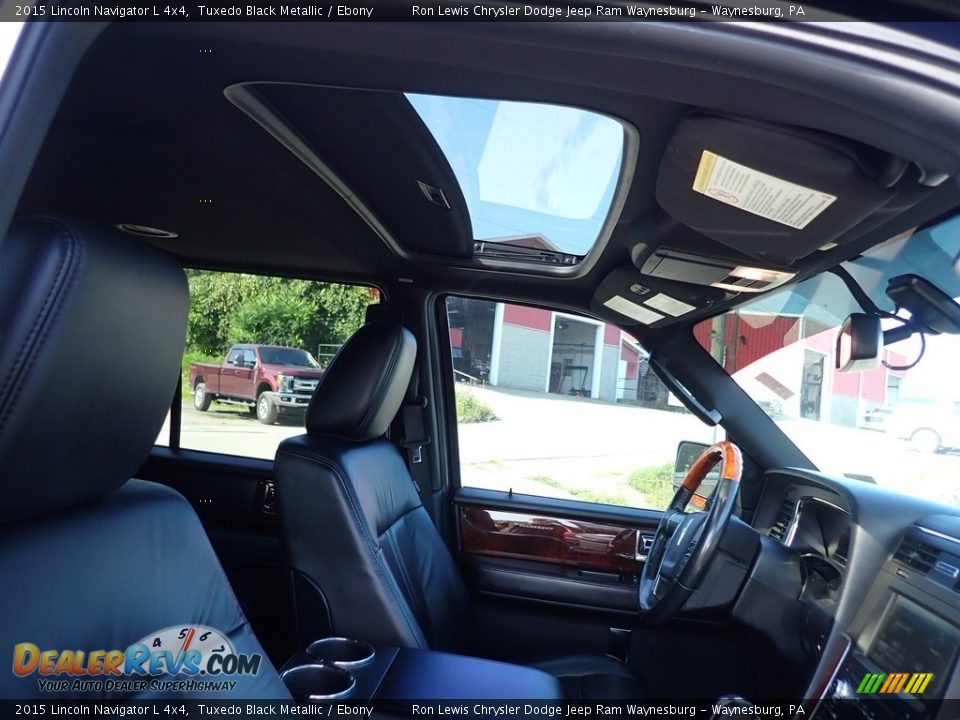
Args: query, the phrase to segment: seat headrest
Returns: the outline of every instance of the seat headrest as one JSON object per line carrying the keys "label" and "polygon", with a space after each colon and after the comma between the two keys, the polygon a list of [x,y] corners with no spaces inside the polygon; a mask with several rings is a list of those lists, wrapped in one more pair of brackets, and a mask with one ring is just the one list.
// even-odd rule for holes
{"label": "seat headrest", "polygon": [[0,469],[0,522],[65,508],[101,496],[120,486],[139,469],[157,437],[174,394],[184,345],[188,300],[186,280],[181,267],[167,254],[106,227],[55,217],[33,217],[15,220],[0,247]]}
{"label": "seat headrest", "polygon": [[411,332],[399,324],[385,321],[377,321],[361,327],[342,347],[327,367],[316,389],[307,411],[305,425],[310,435],[331,435],[354,441],[372,440],[385,434],[401,405],[412,376],[416,355],[416,341]]}

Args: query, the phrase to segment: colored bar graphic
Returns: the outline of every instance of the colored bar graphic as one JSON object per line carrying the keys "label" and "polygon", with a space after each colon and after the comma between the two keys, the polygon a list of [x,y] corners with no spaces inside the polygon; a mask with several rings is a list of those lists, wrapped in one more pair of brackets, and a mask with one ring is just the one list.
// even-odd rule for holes
{"label": "colored bar graphic", "polygon": [[859,694],[874,694],[888,675],[885,673],[867,673],[861,682],[856,692]]}
{"label": "colored bar graphic", "polygon": [[900,673],[900,680],[897,685],[893,691],[897,693],[901,692],[908,678],[909,677],[907,673]]}
{"label": "colored bar graphic", "polygon": [[875,678],[869,689],[869,693],[876,693],[887,676],[887,673],[879,673],[875,675]]}
{"label": "colored bar graphic", "polygon": [[879,690],[880,693],[886,693],[890,692],[891,686],[895,686],[899,680],[900,676],[896,673],[891,673],[893,674],[889,674]]}
{"label": "colored bar graphic", "polygon": [[898,694],[902,692],[912,694],[922,694],[935,676],[931,673],[866,673],[856,690],[856,694]]}

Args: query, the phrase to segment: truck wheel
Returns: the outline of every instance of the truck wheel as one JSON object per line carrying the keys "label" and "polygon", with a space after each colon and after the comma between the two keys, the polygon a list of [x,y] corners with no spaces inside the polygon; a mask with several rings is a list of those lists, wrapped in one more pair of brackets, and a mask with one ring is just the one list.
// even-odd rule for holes
{"label": "truck wheel", "polygon": [[941,439],[937,432],[928,428],[924,428],[915,431],[911,436],[910,440],[914,448],[921,453],[930,454],[937,452],[941,444]]}
{"label": "truck wheel", "polygon": [[267,425],[272,425],[276,423],[278,416],[278,411],[270,393],[265,391],[258,396],[256,410],[257,417],[260,422]]}
{"label": "truck wheel", "polygon": [[194,389],[194,401],[193,403],[196,410],[201,411],[207,411],[211,403],[213,398],[205,392],[205,383],[197,383]]}

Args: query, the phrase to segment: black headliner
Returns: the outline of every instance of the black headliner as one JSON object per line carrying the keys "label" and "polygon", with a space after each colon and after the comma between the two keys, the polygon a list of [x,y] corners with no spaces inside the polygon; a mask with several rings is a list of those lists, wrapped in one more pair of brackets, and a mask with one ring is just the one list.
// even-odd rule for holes
{"label": "black headliner", "polygon": [[[631,265],[630,252],[638,242],[679,244],[724,253],[720,246],[680,226],[655,205],[654,186],[663,148],[677,121],[693,108],[706,108],[848,135],[952,174],[960,165],[960,134],[929,120],[930,126],[894,127],[885,108],[815,86],[801,88],[799,79],[762,71],[762,64],[732,61],[738,45],[707,47],[707,34],[693,26],[682,31],[705,47],[701,54],[667,46],[676,31],[658,48],[628,26],[437,25],[209,24],[186,25],[122,23],[107,28],[81,63],[44,145],[21,202],[20,213],[59,211],[113,223],[126,222],[175,230],[180,238],[154,241],[190,265],[364,281],[389,289],[401,277],[432,289],[504,296],[587,311],[599,282],[615,268]],[[333,190],[224,97],[223,90],[235,82],[273,81],[550,102],[579,106],[624,119],[640,132],[637,172],[610,246],[590,272],[579,278],[559,279],[461,269],[406,261],[392,252]],[[843,251],[849,254],[958,205],[960,199],[950,182],[909,217],[880,216],[875,230]],[[377,206],[377,197],[366,198],[391,224],[399,238],[430,230],[431,205],[411,206],[409,214]],[[400,175],[409,157],[400,152],[385,155],[379,167],[370,155],[347,171],[359,184],[386,170]],[[947,148],[930,130],[953,131],[954,145]],[[747,35],[743,30],[723,27],[724,43]]]}

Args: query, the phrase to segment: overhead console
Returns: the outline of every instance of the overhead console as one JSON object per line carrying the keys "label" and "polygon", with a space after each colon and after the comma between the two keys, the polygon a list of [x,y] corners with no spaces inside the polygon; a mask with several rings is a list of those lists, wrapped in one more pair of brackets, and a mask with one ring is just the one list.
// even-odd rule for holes
{"label": "overhead console", "polygon": [[771,289],[789,280],[794,276],[794,272],[758,264],[750,261],[739,262],[735,257],[720,258],[679,250],[669,247],[660,247],[647,256],[640,269],[643,273],[653,277],[703,285],[732,292],[759,292]]}
{"label": "overhead console", "polygon": [[649,326],[658,327],[740,294],[766,292],[791,281],[818,253],[841,247],[926,198],[946,176],[928,171],[908,160],[849,139],[810,129],[699,111],[680,119],[668,141],[659,164],[654,198],[665,215],[636,230],[638,240],[630,245],[632,267],[611,275],[597,293],[595,304]]}

